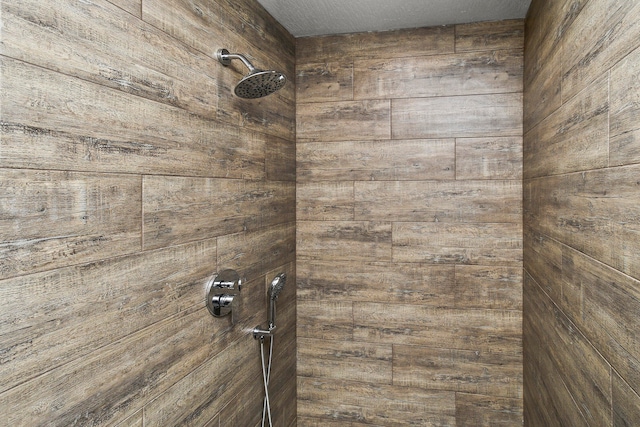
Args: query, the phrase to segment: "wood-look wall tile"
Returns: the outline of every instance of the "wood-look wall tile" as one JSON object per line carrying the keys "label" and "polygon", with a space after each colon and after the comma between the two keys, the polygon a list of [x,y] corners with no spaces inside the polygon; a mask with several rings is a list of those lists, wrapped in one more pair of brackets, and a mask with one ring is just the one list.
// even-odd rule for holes
{"label": "wood-look wall tile", "polygon": [[455,175],[457,180],[490,179],[503,179],[522,180],[522,149],[523,141],[522,137],[505,137],[503,138],[456,138],[456,170]]}
{"label": "wood-look wall tile", "polygon": [[295,201],[295,184],[290,182],[265,182],[202,178],[147,176],[144,180],[143,188],[144,196],[144,245],[145,249],[165,246],[250,230],[292,221],[296,218],[293,208]]}
{"label": "wood-look wall tile", "polygon": [[[462,350],[442,348],[431,348],[420,346],[394,345],[393,350],[393,384],[397,386],[405,386],[418,387],[430,390],[445,390],[514,398],[522,398],[522,355],[499,351]],[[442,345],[447,345],[445,340]]]}
{"label": "wood-look wall tile", "polygon": [[554,239],[540,233],[533,229],[527,224],[524,231],[523,265],[526,270],[538,284],[556,303],[561,304],[563,292],[562,277],[562,257],[563,245]]}
{"label": "wood-look wall tile", "polygon": [[[223,409],[226,402],[232,401],[241,391],[251,387],[260,382],[260,354],[256,348],[255,341],[246,334],[243,338],[226,347],[224,351],[209,359],[151,402],[145,408],[145,427],[162,427],[170,425],[199,426],[205,423]],[[239,371],[238,366],[243,366]],[[215,386],[211,383],[215,380]],[[210,374],[215,372],[214,377]]]}
{"label": "wood-look wall tile", "polygon": [[[256,2],[245,0],[220,0],[213,3],[202,0],[193,1],[181,0],[144,0],[142,12],[144,20],[195,49],[213,56],[216,49],[223,47],[234,53],[241,53],[261,69],[279,69],[293,79],[294,73],[294,39],[281,25]],[[227,68],[219,65],[215,68],[227,74],[233,69],[246,75],[246,70],[243,65],[234,63]],[[295,95],[291,86],[286,89],[288,99],[293,100]]]}
{"label": "wood-look wall tile", "polygon": [[354,424],[340,420],[332,420],[329,418],[314,418],[310,417],[300,416],[297,420],[297,427],[353,427]]}
{"label": "wood-look wall tile", "polygon": [[287,223],[259,230],[239,233],[218,237],[218,246],[217,257],[219,269],[233,268],[249,281],[261,277],[264,272],[291,262],[295,259],[295,223]]}
{"label": "wood-look wall tile", "polygon": [[460,264],[518,266],[522,264],[522,229],[520,224],[498,223],[457,224],[430,222],[393,223],[393,262],[420,262],[440,264]]}
{"label": "wood-look wall tile", "polygon": [[[35,0],[25,0],[18,3],[6,4],[3,8],[3,37],[2,54],[29,63],[162,103],[172,105],[209,118],[215,118],[218,104],[218,84],[212,71],[218,65],[214,59],[185,45],[178,43],[167,34],[140,20],[141,0],[118,0],[115,4],[123,8],[126,12],[103,0],[73,4],[60,0],[39,1]],[[47,46],[43,49],[42,40],[47,40]]]}
{"label": "wood-look wall tile", "polygon": [[340,60],[342,61],[330,62],[310,63],[298,64],[296,68],[296,103],[318,102],[337,101],[348,101],[353,100],[353,63],[349,61]]}
{"label": "wood-look wall tile", "polygon": [[640,206],[637,202],[638,198],[638,182],[637,178],[640,174],[640,166],[634,165],[536,179],[531,182],[531,200],[535,201],[525,213],[528,224],[540,232],[578,250],[635,278],[640,278]]}
{"label": "wood-look wall tile", "polygon": [[[297,390],[295,370],[295,364],[293,368],[288,371],[288,382],[292,386],[275,392],[272,399],[270,395],[270,402],[272,402],[272,420],[274,426],[278,425],[290,427],[296,427],[297,405]],[[295,355],[295,350],[293,352]]]}
{"label": "wood-look wall tile", "polygon": [[221,427],[220,415],[216,415],[203,426],[205,427]]}
{"label": "wood-look wall tile", "polygon": [[523,425],[523,416],[522,399],[518,399],[498,397],[464,393],[456,393],[456,426],[461,427],[484,427],[507,426]]}
{"label": "wood-look wall tile", "polygon": [[386,99],[504,93],[509,92],[522,92],[523,54],[521,47],[513,50],[502,50],[454,54],[406,57],[400,60],[389,58],[370,60],[355,60],[354,65],[353,93],[354,99]]}
{"label": "wood-look wall tile", "polygon": [[327,379],[348,380],[377,384],[392,384],[392,348],[391,344],[366,343],[346,341],[319,340],[315,338],[298,338],[298,350],[297,376]]}
{"label": "wood-look wall tile", "polygon": [[296,218],[298,221],[309,220],[319,220],[323,221],[332,220],[354,220],[354,186],[353,182],[306,182],[304,183],[298,183],[296,187]]}
{"label": "wood-look wall tile", "polygon": [[327,143],[319,142],[297,144],[297,178],[299,182],[327,180],[333,181],[350,180],[374,181],[389,180],[455,179],[455,139],[437,139],[429,140],[417,139],[415,140],[349,141]]}
{"label": "wood-look wall tile", "polygon": [[526,113],[524,114],[523,123],[524,131],[527,132],[559,108],[562,104],[561,93],[562,67],[561,65],[563,49],[557,48],[552,50],[547,61],[541,64],[539,70],[534,74],[528,74],[529,82],[525,79],[523,102],[526,107]]}
{"label": "wood-look wall tile", "polygon": [[265,152],[265,163],[266,179],[274,181],[296,181],[296,147],[295,140],[291,140],[270,136],[266,143]]}
{"label": "wood-look wall tile", "polygon": [[540,322],[540,314],[538,310],[538,302],[531,298],[536,293],[531,287],[538,286],[529,274],[525,274],[523,321],[524,373],[524,405],[525,425],[539,425],[559,427],[570,426],[578,426],[583,427],[589,425],[578,408],[556,368],[551,361],[548,351],[553,345],[545,331],[546,325]]}
{"label": "wood-look wall tile", "polygon": [[304,338],[325,339],[348,341],[352,340],[353,332],[353,308],[351,302],[337,300],[311,301],[299,300],[297,303],[297,335],[298,339]]}
{"label": "wood-look wall tile", "polygon": [[521,202],[522,198],[522,187],[519,181],[489,180],[478,181],[466,180],[464,181],[381,181],[355,182],[355,219],[372,221],[449,222],[479,223],[483,222],[502,223],[520,223],[522,216]]}
{"label": "wood-look wall tile", "polygon": [[518,93],[479,95],[444,97],[405,99],[393,99],[391,115],[393,139],[422,138],[521,136],[522,132],[522,94]]}
{"label": "wood-look wall tile", "polygon": [[609,142],[608,136],[609,132],[608,79],[604,78],[592,84],[591,90],[582,92],[533,128],[524,135],[524,161],[527,165],[525,178],[600,168],[608,166]]}
{"label": "wood-look wall tile", "polygon": [[320,301],[334,298],[346,301],[387,301],[394,304],[416,304],[440,307],[454,307],[457,293],[461,291],[455,287],[454,265],[427,265],[384,262],[317,261],[305,261],[298,265],[297,300]]}
{"label": "wood-look wall tile", "polygon": [[314,63],[326,61],[347,61],[353,58],[377,58],[382,54],[387,57],[405,58],[420,55],[454,53],[454,26],[437,26],[395,31],[359,33],[316,37],[302,37],[296,39],[296,64]]}
{"label": "wood-look wall tile", "polygon": [[[72,267],[8,279],[1,282],[0,289],[4,308],[0,318],[0,346],[3,350],[3,368],[0,374],[2,389],[5,390],[47,370],[82,357],[88,353],[199,303],[203,297],[202,289],[215,264],[216,246],[215,241],[210,240],[164,250],[139,254]],[[32,298],[34,284],[38,284],[49,293],[47,298]]]}
{"label": "wood-look wall tile", "polygon": [[298,259],[341,260],[364,261],[390,261],[392,254],[392,228],[391,223],[358,221],[297,221],[297,237],[296,242]]}
{"label": "wood-look wall tile", "polygon": [[141,7],[142,0],[107,0],[138,18],[141,18],[141,13],[142,5]]}
{"label": "wood-look wall tile", "polygon": [[[565,246],[563,250],[562,276],[563,280],[563,294],[564,298],[562,307],[564,311],[598,350],[636,392],[640,394],[640,320],[640,282],[612,268],[598,262],[575,250]],[[566,297],[567,287],[576,294],[573,298]]]}
{"label": "wood-look wall tile", "polygon": [[455,426],[454,393],[446,391],[430,391],[417,388],[365,383],[341,380],[298,377],[298,412],[301,417],[307,417],[334,420],[339,420],[344,423],[355,422],[366,424],[393,426],[424,425]]}
{"label": "wood-look wall tile", "polygon": [[612,68],[610,78],[610,115],[609,132],[610,140],[609,151],[610,165],[622,165],[640,162],[640,125],[638,119],[640,115],[640,48],[637,49]]}
{"label": "wood-look wall tile", "polygon": [[144,427],[143,424],[143,410],[139,410],[137,413],[123,421],[117,424],[116,427]]}
{"label": "wood-look wall tile", "polygon": [[26,170],[0,169],[0,242],[0,279],[87,262],[134,252],[140,249],[141,223],[141,178],[137,176]]}
{"label": "wood-look wall tile", "polygon": [[591,83],[605,74],[609,68],[637,47],[640,36],[640,3],[626,0],[605,0],[597,2],[587,2],[579,14],[563,36],[563,66],[562,95],[563,103],[587,87]]}
{"label": "wood-look wall tile", "polygon": [[455,26],[455,51],[458,52],[491,50],[492,49],[521,49],[524,45],[524,22],[520,19],[464,24],[459,24]]}
{"label": "wood-look wall tile", "polygon": [[521,354],[521,326],[522,316],[521,311],[499,310],[461,309],[438,308],[415,305],[397,305],[391,306],[380,303],[355,302],[353,306],[354,324],[354,339],[369,342],[415,345],[431,347],[441,347],[445,345],[452,349],[479,351],[498,351],[517,355]]}
{"label": "wood-look wall tile", "polygon": [[351,101],[299,104],[296,109],[296,138],[298,143],[308,142],[358,140],[366,140],[387,139],[391,136],[390,101],[386,100],[374,100],[372,101]]}
{"label": "wood-look wall tile", "polygon": [[[3,112],[3,154],[5,167],[143,173],[253,179],[262,179],[265,173],[265,134],[247,131],[200,117],[183,110],[44,69],[1,56],[0,69],[4,78],[0,100]],[[26,144],[37,144],[39,150],[25,150]]]}
{"label": "wood-look wall tile", "polygon": [[[219,416],[214,417],[213,423],[217,422],[220,424],[214,424],[214,427],[259,426],[262,418],[263,400],[255,396],[263,396],[264,392],[264,387],[261,373],[257,376],[253,376],[253,381],[249,383],[247,387],[241,389],[239,394],[227,401],[229,402],[220,412]],[[243,367],[238,367],[232,377],[239,376],[241,370],[246,369]],[[252,350],[259,354],[259,350],[256,348]],[[214,381],[218,381],[217,377]],[[273,398],[273,393],[270,397]]]}
{"label": "wood-look wall tile", "polygon": [[613,425],[617,427],[632,427],[640,424],[640,396],[633,391],[615,372],[613,372],[612,385]]}
{"label": "wood-look wall tile", "polygon": [[[149,326],[109,345],[92,347],[93,352],[72,362],[51,370],[0,394],[0,404],[3,409],[3,420],[7,425],[28,427],[36,425],[82,426],[111,424],[127,418],[202,364],[224,345],[230,334],[208,314],[202,303],[202,286],[197,284],[198,304],[169,318]],[[145,424],[157,413],[154,406],[145,411]],[[209,386],[214,377],[210,373],[200,376]],[[106,321],[107,329],[117,330],[115,323]],[[180,412],[170,405],[165,410]],[[259,361],[252,369],[257,375]],[[119,321],[117,325],[125,326],[126,322]],[[68,333],[65,338],[70,339],[72,335]],[[190,411],[195,408],[184,408]]]}
{"label": "wood-look wall tile", "polygon": [[[548,362],[558,373],[561,379],[560,383],[565,385],[572,398],[590,425],[611,425],[611,367],[576,327],[551,301],[532,280],[525,280],[525,299],[531,303],[524,308],[532,310],[529,323],[539,330],[538,335],[543,338],[540,357],[548,358]],[[550,368],[545,366],[544,370],[548,372]]]}
{"label": "wood-look wall tile", "polygon": [[494,267],[463,265],[455,265],[455,306],[462,309],[469,308],[503,309],[522,310],[522,267]]}

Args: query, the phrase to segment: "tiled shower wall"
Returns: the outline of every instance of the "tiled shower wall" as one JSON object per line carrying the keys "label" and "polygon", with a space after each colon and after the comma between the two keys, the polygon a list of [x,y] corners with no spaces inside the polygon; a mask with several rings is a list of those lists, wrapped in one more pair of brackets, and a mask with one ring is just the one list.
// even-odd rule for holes
{"label": "tiled shower wall", "polygon": [[[277,68],[294,77],[294,40],[253,0],[90,0],[2,0],[0,187],[0,424],[10,426],[174,426],[256,426],[263,406],[258,345],[248,330],[266,320],[266,285],[279,271],[287,271],[290,280],[280,299],[279,330],[272,398],[274,419],[279,427],[295,424],[295,94],[293,81],[281,92],[259,101],[242,101],[232,95],[232,87],[246,71],[239,62],[223,68],[212,56],[221,47],[247,54],[258,66]],[[235,326],[226,318],[214,319],[204,307],[204,285],[212,272],[233,267],[246,277]]]}
{"label": "tiled shower wall", "polygon": [[530,426],[640,426],[640,2],[627,0],[534,0],[526,20],[524,129],[524,256],[525,278],[524,295],[525,423]]}
{"label": "tiled shower wall", "polygon": [[398,31],[296,39],[297,155],[298,393],[298,426],[522,425],[522,350],[521,337],[522,237],[521,180],[522,144],[523,20]]}

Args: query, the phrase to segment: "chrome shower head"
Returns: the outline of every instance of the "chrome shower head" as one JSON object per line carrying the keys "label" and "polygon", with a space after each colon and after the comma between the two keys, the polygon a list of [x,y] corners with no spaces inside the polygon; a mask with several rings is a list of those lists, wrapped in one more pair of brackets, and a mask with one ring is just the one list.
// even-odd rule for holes
{"label": "chrome shower head", "polygon": [[238,59],[242,61],[249,70],[249,72],[235,87],[234,92],[238,97],[252,99],[263,97],[275,92],[283,87],[286,83],[287,79],[285,75],[277,71],[269,70],[266,71],[255,68],[243,55],[237,54],[231,54],[225,49],[219,49],[216,53],[216,58],[225,66],[229,65],[232,59]]}
{"label": "chrome shower head", "polygon": [[286,282],[286,273],[281,273],[273,279],[269,288],[270,309],[268,322],[269,326],[269,330],[275,329],[276,307],[275,303]]}
{"label": "chrome shower head", "polygon": [[275,277],[272,281],[269,289],[270,299],[272,300],[276,300],[279,294],[282,290],[286,282],[286,273],[281,273]]}

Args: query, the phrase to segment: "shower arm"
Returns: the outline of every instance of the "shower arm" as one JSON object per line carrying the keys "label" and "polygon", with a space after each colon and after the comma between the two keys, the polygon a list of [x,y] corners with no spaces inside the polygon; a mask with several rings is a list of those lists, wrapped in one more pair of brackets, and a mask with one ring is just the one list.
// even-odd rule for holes
{"label": "shower arm", "polygon": [[230,65],[232,59],[238,59],[242,61],[245,66],[249,69],[250,74],[261,70],[259,70],[252,65],[246,57],[240,54],[232,54],[226,49],[219,49],[216,53],[216,57],[220,63],[226,66]]}

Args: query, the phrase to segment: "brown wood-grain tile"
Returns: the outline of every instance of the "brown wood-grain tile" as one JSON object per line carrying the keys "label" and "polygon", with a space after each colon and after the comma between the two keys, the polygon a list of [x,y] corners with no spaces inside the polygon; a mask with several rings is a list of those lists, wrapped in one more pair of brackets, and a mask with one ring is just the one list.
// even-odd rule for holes
{"label": "brown wood-grain tile", "polygon": [[348,101],[353,100],[353,63],[349,61],[327,61],[318,63],[299,63],[296,67],[296,103],[320,102],[337,101]]}
{"label": "brown wood-grain tile", "polygon": [[446,97],[393,99],[391,107],[392,139],[423,138],[480,137],[517,136],[522,135],[522,93],[509,93],[507,94],[472,95]]}
{"label": "brown wood-grain tile", "polygon": [[609,111],[608,78],[602,78],[592,84],[589,90],[584,91],[559,108],[556,112],[549,116],[524,135],[524,161],[527,165],[525,178],[529,178],[606,167],[609,161],[609,127],[608,123]]}
{"label": "brown wood-grain tile", "polygon": [[[204,284],[215,267],[216,244],[214,239],[183,246],[106,260],[3,280],[0,289],[4,308],[1,315],[0,340],[3,351],[3,368],[0,374],[3,391],[53,368],[83,357],[92,351],[202,302]],[[47,292],[47,298],[33,298],[33,287],[37,284]]]}
{"label": "brown wood-grain tile", "polygon": [[472,180],[477,179],[498,180],[502,179],[521,180],[522,176],[522,150],[523,142],[522,137],[498,137],[494,138],[457,138],[455,142],[456,146],[456,163],[455,174],[456,180]]}
{"label": "brown wood-grain tile", "polygon": [[517,355],[522,353],[521,334],[522,315],[520,311],[514,310],[450,309],[416,305],[400,305],[388,306],[383,303],[365,302],[353,302],[354,326],[353,338],[358,341],[385,343],[397,345],[414,345],[427,347],[479,351],[489,351],[498,349],[502,352]]}
{"label": "brown wood-grain tile", "polygon": [[297,182],[338,181],[350,180],[367,181],[393,181],[439,179],[455,179],[455,143],[454,139],[418,139],[412,140],[347,141],[329,142],[311,142],[297,145]]}
{"label": "brown wood-grain tile", "polygon": [[393,385],[418,387],[430,390],[444,390],[513,398],[519,400],[522,396],[522,355],[503,350],[497,345],[495,349],[485,350],[465,350],[442,348],[432,348],[421,346],[393,345]]}
{"label": "brown wood-grain tile", "polygon": [[301,338],[297,340],[298,346],[297,376],[341,380],[350,380],[375,384],[392,384],[392,344],[369,343],[363,342],[320,340],[313,338]]}
{"label": "brown wood-grain tile", "polygon": [[509,20],[471,23],[467,24],[459,24],[455,26],[455,50],[457,53],[471,51],[482,51],[498,49],[521,49],[524,45],[524,22],[520,19]]}
{"label": "brown wood-grain tile", "polygon": [[624,382],[616,372],[613,372],[612,385],[613,425],[617,427],[630,427],[640,425],[640,396],[631,389],[628,384]]}
{"label": "brown wood-grain tile", "polygon": [[476,308],[522,310],[522,267],[496,267],[465,265],[455,265],[455,308]]}
{"label": "brown wood-grain tile", "polygon": [[455,426],[454,392],[444,391],[432,391],[409,387],[398,387],[389,385],[364,383],[342,380],[298,377],[298,412],[300,416],[338,421],[345,423],[353,422],[365,424],[392,426],[423,425]]}
{"label": "brown wood-grain tile", "polygon": [[390,100],[367,100],[365,101],[348,101],[299,104],[296,109],[296,139],[298,143],[328,141],[389,139],[391,135]]}
{"label": "brown wood-grain tile", "polygon": [[522,229],[520,224],[514,223],[467,223],[463,224],[431,222],[399,222],[393,224],[393,262],[421,262],[435,264],[457,264],[519,266],[522,262]]}
{"label": "brown wood-grain tile", "polygon": [[354,61],[353,95],[354,99],[381,99],[410,98],[516,92],[522,92],[522,50],[517,48],[513,50],[500,50],[454,54],[406,57],[400,60],[389,58],[370,60],[358,60]]}
{"label": "brown wood-grain tile", "polygon": [[355,182],[355,220],[458,223],[480,223],[484,222],[503,223],[520,223],[522,215],[521,205],[522,195],[519,181],[493,180],[466,180],[461,181],[381,181]]}
{"label": "brown wood-grain tile", "polygon": [[609,133],[610,140],[609,145],[609,166],[636,163],[640,163],[640,126],[638,118],[640,114],[640,48],[638,48],[611,69],[610,80],[610,110]]}
{"label": "brown wood-grain tile", "polygon": [[0,242],[0,278],[6,278],[88,262],[130,253],[140,250],[141,222],[141,177],[132,175],[125,175],[8,169],[0,169]]}
{"label": "brown wood-grain tile", "polygon": [[353,305],[350,301],[336,300],[312,301],[298,300],[296,309],[297,313],[297,335],[298,339],[306,338],[339,340],[346,341],[352,340],[353,334]]}
{"label": "brown wood-grain tile", "polygon": [[464,393],[456,393],[456,422],[458,427],[478,427],[517,426],[523,424],[523,417],[522,400],[520,399],[498,397]]}
{"label": "brown wood-grain tile", "polygon": [[354,220],[354,183],[349,181],[343,181],[333,182],[326,181],[322,182],[307,182],[297,183],[296,188],[296,218],[299,221],[310,220],[322,221],[335,220]]}
{"label": "brown wood-grain tile", "polygon": [[349,221],[297,221],[296,243],[298,259],[370,261],[390,261],[392,254],[392,224],[387,222]]}
{"label": "brown wood-grain tile", "polygon": [[308,260],[298,264],[297,300],[318,301],[340,299],[347,301],[387,301],[392,304],[415,304],[439,307],[454,307],[457,295],[460,291],[455,285],[454,265],[432,265],[412,263]]}
{"label": "brown wood-grain tile", "polygon": [[296,64],[303,64],[327,61],[348,61],[353,58],[378,58],[382,55],[389,57],[402,58],[420,55],[454,53],[454,26],[438,26],[404,30],[360,33],[314,37],[301,37],[296,39]]}

